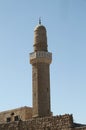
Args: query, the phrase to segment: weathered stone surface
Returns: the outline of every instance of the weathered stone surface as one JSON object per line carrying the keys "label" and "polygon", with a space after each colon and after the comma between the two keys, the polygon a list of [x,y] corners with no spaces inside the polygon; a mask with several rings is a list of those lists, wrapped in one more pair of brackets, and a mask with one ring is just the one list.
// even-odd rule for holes
{"label": "weathered stone surface", "polygon": [[[16,120],[20,120],[24,121],[28,119],[31,119],[32,117],[32,108],[30,107],[25,106],[25,107],[18,108],[6,111],[0,112],[0,123],[10,122]],[[8,121],[6,120],[9,119]]]}
{"label": "weathered stone surface", "polygon": [[39,118],[33,118],[26,121],[17,121],[9,123],[0,124],[0,130],[86,130],[86,126],[78,127],[77,128],[74,124],[72,115],[70,115],[66,114],[68,115],[56,116],[47,117]]}
{"label": "weathered stone surface", "polygon": [[43,25],[39,25],[35,28],[34,33],[34,43],[33,48],[34,46],[34,52],[32,53],[30,53],[30,62],[32,65],[32,88],[33,92],[32,90],[33,96],[32,94],[33,100],[33,117],[42,117],[51,115],[51,111],[50,98],[50,64],[52,60],[52,53],[48,52],[47,43],[47,38],[46,29]]}

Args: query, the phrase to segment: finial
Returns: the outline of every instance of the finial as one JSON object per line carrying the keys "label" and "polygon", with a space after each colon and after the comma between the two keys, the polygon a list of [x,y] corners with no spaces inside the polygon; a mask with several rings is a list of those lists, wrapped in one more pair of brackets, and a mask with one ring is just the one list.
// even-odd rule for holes
{"label": "finial", "polygon": [[39,17],[39,23],[41,26],[41,17]]}

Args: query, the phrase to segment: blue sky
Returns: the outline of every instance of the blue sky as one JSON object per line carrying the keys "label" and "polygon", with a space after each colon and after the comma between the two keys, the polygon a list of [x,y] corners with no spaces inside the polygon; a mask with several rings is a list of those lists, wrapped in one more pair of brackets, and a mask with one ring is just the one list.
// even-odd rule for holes
{"label": "blue sky", "polygon": [[75,122],[86,123],[86,105],[85,101],[86,99],[86,0],[35,0],[1,0],[0,3],[0,111],[16,108],[23,106],[32,106],[32,68],[29,62],[29,53],[33,51],[33,43],[34,29],[38,22],[40,16],[42,20],[42,24],[46,27],[47,31],[48,41],[48,50],[53,53],[53,60],[51,66],[51,82],[50,80],[51,86],[51,108],[54,115],[58,115],[68,113],[73,115]]}

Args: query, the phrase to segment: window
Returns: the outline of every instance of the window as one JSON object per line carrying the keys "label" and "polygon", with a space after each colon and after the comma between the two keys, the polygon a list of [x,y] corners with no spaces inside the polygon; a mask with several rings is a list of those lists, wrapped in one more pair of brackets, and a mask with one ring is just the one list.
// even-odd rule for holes
{"label": "window", "polygon": [[11,118],[9,117],[8,116],[6,121],[9,122],[11,121]]}
{"label": "window", "polygon": [[14,121],[18,121],[19,119],[18,115],[17,117],[16,115],[14,118]]}
{"label": "window", "polygon": [[47,93],[49,91],[48,87],[47,89]]}
{"label": "window", "polygon": [[11,115],[12,117],[14,114],[14,112],[12,112]]}

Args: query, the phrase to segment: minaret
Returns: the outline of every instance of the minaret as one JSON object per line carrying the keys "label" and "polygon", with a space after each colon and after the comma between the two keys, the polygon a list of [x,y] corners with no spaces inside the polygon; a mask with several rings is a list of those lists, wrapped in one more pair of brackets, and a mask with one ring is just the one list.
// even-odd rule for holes
{"label": "minaret", "polygon": [[39,20],[39,24],[34,30],[34,43],[33,48],[34,46],[34,52],[30,53],[30,62],[32,65],[32,88],[33,94],[32,92],[33,100],[33,117],[40,117],[47,116],[51,115],[50,100],[50,71],[49,67],[52,60],[52,53],[48,52],[47,46],[48,48],[47,41],[46,28],[42,25],[41,24],[41,20]]}

